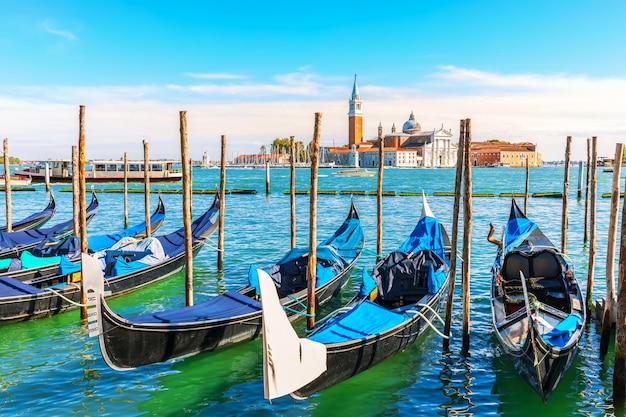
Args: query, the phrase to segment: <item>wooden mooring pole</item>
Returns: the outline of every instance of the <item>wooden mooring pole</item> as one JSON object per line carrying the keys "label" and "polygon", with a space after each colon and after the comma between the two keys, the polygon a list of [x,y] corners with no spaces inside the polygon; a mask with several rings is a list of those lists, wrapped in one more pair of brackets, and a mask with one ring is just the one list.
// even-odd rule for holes
{"label": "wooden mooring pole", "polygon": [[465,131],[464,154],[464,181],[463,194],[464,198],[463,203],[463,219],[464,227],[462,251],[463,262],[462,267],[463,310],[462,329],[463,333],[462,342],[462,349],[465,353],[469,351],[470,337],[470,262],[471,258],[470,254],[471,240],[472,214],[472,189],[471,166],[470,152],[471,142],[471,119],[466,119]]}
{"label": "wooden mooring pole", "polygon": [[4,138],[3,146],[4,158],[4,166],[5,188],[6,212],[6,232],[12,232],[12,213],[11,190],[11,182],[10,163],[8,149],[8,138]]}
{"label": "wooden mooring pole", "polygon": [[451,327],[455,286],[456,269],[457,261],[458,229],[459,214],[462,183],[462,179],[464,159],[465,127],[465,120],[461,120],[460,125],[459,142],[457,148],[457,158],[455,188],[454,197],[451,244],[450,255],[450,263],[449,284],[446,308],[446,315],[444,323],[444,334],[449,337],[443,339],[443,350],[449,350]]}
{"label": "wooden mooring pole", "polygon": [[310,209],[309,252],[307,274],[307,293],[308,297],[307,318],[307,330],[313,330],[315,323],[315,310],[316,268],[317,264],[316,245],[317,219],[317,211],[318,165],[319,143],[322,113],[316,111],[315,118],[314,133],[310,148],[310,156],[311,162],[310,167],[311,171],[310,180]]}
{"label": "wooden mooring pole", "polygon": [[269,160],[266,160],[265,163],[266,183],[266,195],[269,195],[270,193],[270,165]]}
{"label": "wooden mooring pole", "polygon": [[590,163],[591,155],[591,140],[589,137],[587,140],[587,160],[585,182],[585,190],[584,213],[584,224],[583,239],[583,243],[587,243],[588,239],[588,233],[589,215],[588,211],[589,205],[589,197],[590,177],[591,161]]}
{"label": "wooden mooring pole", "polygon": [[72,146],[72,170],[73,174],[72,178],[73,210],[73,236],[80,236],[80,194],[79,189],[80,179],[78,174],[79,170],[79,162],[78,151],[77,146]]}
{"label": "wooden mooring pole", "polygon": [[294,136],[291,136],[290,139],[290,219],[291,241],[291,247],[292,249],[296,247],[296,219],[295,196],[295,176],[296,172],[295,167],[295,145]]}
{"label": "wooden mooring pole", "polygon": [[179,111],[180,125],[180,139],[181,155],[183,190],[182,197],[183,224],[184,232],[186,261],[185,270],[186,294],[186,306],[193,306],[193,252],[192,241],[191,218],[191,194],[190,167],[188,155],[188,144],[186,111]]}
{"label": "wooden mooring pole", "polygon": [[225,202],[226,172],[226,136],[221,134],[220,175],[220,197],[219,206],[218,229],[218,239],[217,262],[217,267],[218,271],[223,271],[224,235]]}
{"label": "wooden mooring pole", "polygon": [[621,230],[620,243],[618,285],[616,308],[617,322],[616,320],[615,351],[613,381],[613,405],[623,409],[626,396],[626,200],[625,198],[622,209]]}
{"label": "wooden mooring pole", "polygon": [[583,160],[579,161],[578,180],[577,194],[577,198],[579,201],[582,197],[582,190],[583,172]]}
{"label": "wooden mooring pole", "polygon": [[603,358],[608,351],[611,328],[613,324],[613,314],[615,301],[615,291],[614,272],[615,250],[617,235],[617,221],[619,213],[621,161],[624,147],[623,143],[616,143],[612,184],[611,201],[607,242],[606,269],[606,295],[602,317],[602,327],[600,345],[600,357]]}
{"label": "wooden mooring pole", "polygon": [[563,187],[562,210],[561,239],[561,253],[566,254],[567,235],[568,219],[568,202],[569,184],[570,162],[570,154],[572,137],[567,135],[566,142],[565,161],[564,174]]}
{"label": "wooden mooring pole", "polygon": [[382,134],[382,124],[379,123],[378,132],[378,143],[379,147],[378,158],[379,156],[378,165],[377,192],[377,244],[376,249],[378,263],[383,258],[382,237],[382,223],[383,219],[382,196],[382,189],[384,166],[384,144]]}
{"label": "wooden mooring pole", "polygon": [[123,157],[124,180],[123,181],[123,191],[124,197],[123,195],[124,211],[124,229],[128,228],[128,165],[127,154],[128,153],[124,152]]}
{"label": "wooden mooring pole", "polygon": [[525,182],[524,206],[524,214],[527,215],[528,213],[528,208],[529,188],[529,176],[530,172],[529,167],[529,159],[530,158],[526,157]]}
{"label": "wooden mooring pole", "polygon": [[[151,237],[150,210],[150,187],[149,164],[149,156],[148,141],[144,139],[143,141],[144,161],[144,198],[146,230],[146,237]],[[184,167],[185,160],[181,161]]]}
{"label": "wooden mooring pole", "polygon": [[[85,106],[80,104],[79,113],[79,132],[78,155],[78,172],[79,176],[78,189],[80,213],[79,216],[81,253],[88,254],[87,229],[85,193],[86,195],[85,184]],[[87,309],[86,302],[87,300],[84,286],[84,282],[81,278],[81,318],[86,321],[87,317]]]}
{"label": "wooden mooring pole", "polygon": [[[588,272],[586,298],[586,303],[587,312],[592,311],[592,302],[594,275],[596,244],[596,200],[597,166],[597,136],[592,137],[591,167],[590,190],[590,219],[589,223],[590,235],[589,251]],[[590,314],[587,314],[587,320],[590,320]]]}

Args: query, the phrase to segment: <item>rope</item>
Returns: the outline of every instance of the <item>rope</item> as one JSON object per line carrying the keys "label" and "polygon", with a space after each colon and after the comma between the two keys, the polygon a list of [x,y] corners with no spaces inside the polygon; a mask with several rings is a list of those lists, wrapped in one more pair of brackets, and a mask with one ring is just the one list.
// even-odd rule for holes
{"label": "rope", "polygon": [[59,292],[51,288],[44,288],[44,291],[48,291],[54,294],[73,305],[80,307],[84,307],[88,305],[86,304],[78,303],[66,297]]}
{"label": "rope", "polygon": [[[430,328],[434,330],[438,335],[445,339],[449,339],[449,336],[446,335],[439,331],[425,315],[419,311],[415,310],[408,310],[407,313],[413,313],[420,316]],[[434,315],[440,319],[441,321],[441,318],[435,313]]]}
{"label": "rope", "polygon": [[426,304],[417,304],[418,307],[424,307],[433,313],[434,316],[439,320],[441,324],[445,324],[444,320],[441,317],[438,313],[438,312],[428,305]]}

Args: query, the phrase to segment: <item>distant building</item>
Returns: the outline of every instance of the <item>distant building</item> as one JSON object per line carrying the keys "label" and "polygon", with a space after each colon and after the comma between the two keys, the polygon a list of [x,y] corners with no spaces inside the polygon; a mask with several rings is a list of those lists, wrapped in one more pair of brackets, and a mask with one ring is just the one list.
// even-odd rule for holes
{"label": "distant building", "polygon": [[525,167],[527,158],[529,167],[538,167],[543,165],[541,154],[537,152],[535,144],[527,142],[517,143],[512,144],[507,142],[494,140],[485,142],[472,142],[470,148],[470,161],[475,166],[498,166]]}
{"label": "distant building", "polygon": [[361,167],[375,167],[379,165],[379,136],[383,139],[384,147],[383,160],[384,166],[403,167],[455,167],[457,156],[457,146],[451,143],[453,136],[451,132],[443,127],[423,132],[412,111],[407,121],[403,125],[401,132],[397,132],[394,123],[389,134],[382,135],[382,124],[378,129],[378,137],[366,140],[363,139],[363,120],[362,103],[359,92],[356,76],[355,77],[352,93],[349,101],[348,124],[349,142],[347,147],[336,147],[328,149],[328,160],[338,165]]}

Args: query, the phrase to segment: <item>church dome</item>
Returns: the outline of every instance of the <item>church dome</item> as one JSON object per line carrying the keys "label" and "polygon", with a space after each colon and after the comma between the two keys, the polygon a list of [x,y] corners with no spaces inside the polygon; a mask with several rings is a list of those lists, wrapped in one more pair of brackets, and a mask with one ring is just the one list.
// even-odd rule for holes
{"label": "church dome", "polygon": [[419,123],[416,121],[414,116],[413,111],[412,111],[408,120],[403,124],[402,131],[405,133],[410,134],[415,133],[421,131],[421,127]]}

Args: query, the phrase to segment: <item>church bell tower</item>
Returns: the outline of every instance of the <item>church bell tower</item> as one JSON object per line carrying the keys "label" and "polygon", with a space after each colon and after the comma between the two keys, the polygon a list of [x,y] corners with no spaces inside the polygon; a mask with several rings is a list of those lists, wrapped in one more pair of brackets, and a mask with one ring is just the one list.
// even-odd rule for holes
{"label": "church bell tower", "polygon": [[349,146],[351,149],[354,144],[358,147],[361,143],[363,138],[363,127],[362,120],[363,122],[362,103],[360,96],[356,77],[356,73],[355,75],[353,89],[351,98],[349,102]]}

